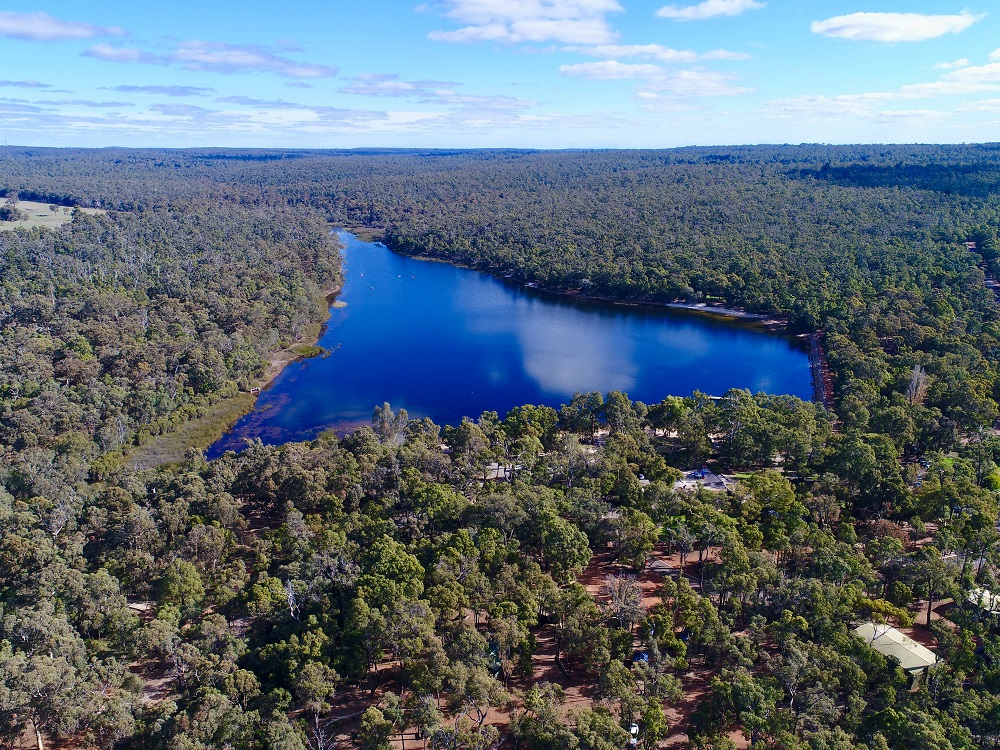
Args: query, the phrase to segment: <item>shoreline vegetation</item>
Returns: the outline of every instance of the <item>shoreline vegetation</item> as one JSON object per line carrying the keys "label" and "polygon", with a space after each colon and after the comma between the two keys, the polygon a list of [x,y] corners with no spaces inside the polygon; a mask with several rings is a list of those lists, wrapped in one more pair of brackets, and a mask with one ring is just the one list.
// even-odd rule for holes
{"label": "shoreline vegetation", "polygon": [[[135,449],[127,458],[136,465],[161,466],[181,461],[186,450],[193,448],[204,450],[223,436],[244,416],[254,410],[260,392],[269,387],[290,363],[326,354],[326,350],[316,345],[327,330],[332,311],[347,305],[336,298],[342,289],[342,285],[325,292],[328,314],[317,335],[271,354],[265,373],[250,392],[241,392],[208,408],[205,415],[185,423],[173,432],[157,436]],[[599,295],[586,295],[574,290],[558,290],[540,286],[535,282],[524,282],[508,276],[501,276],[444,258],[405,253],[384,244],[384,230],[372,227],[348,227],[331,225],[333,229],[346,231],[360,241],[382,244],[387,250],[416,260],[443,263],[489,275],[497,279],[517,283],[520,287],[544,294],[576,300],[589,300],[630,307],[644,306],[682,310],[690,313],[735,320],[774,331],[788,330],[788,320],[753,312],[713,302],[663,302],[648,300],[621,300]],[[813,401],[827,405],[822,393],[814,388]],[[812,369],[825,367],[825,361],[816,362],[810,351],[810,365]],[[806,341],[813,334],[803,333],[795,336]],[[155,463],[149,464],[150,457],[155,457]]]}
{"label": "shoreline vegetation", "polygon": [[492,270],[480,268],[451,259],[407,252],[386,244],[383,229],[371,227],[335,227],[348,232],[363,242],[373,242],[381,244],[394,253],[422,261],[445,263],[456,267],[488,274],[497,279],[513,282],[524,288],[543,293],[566,298],[598,301],[618,305],[660,307],[682,310],[718,317],[730,318],[756,324],[771,330],[779,330],[788,329],[789,322],[785,318],[747,311],[742,309],[712,302],[694,302],[677,300],[669,302],[639,299],[625,300],[603,295],[585,294],[578,290],[553,288],[541,285],[537,282],[525,281],[515,278],[511,275],[500,275]]}
{"label": "shoreline vegetation", "polygon": [[828,409],[833,409],[832,385],[828,386],[830,372],[824,349],[815,343],[819,332],[803,332],[792,335],[787,318],[757,313],[715,302],[698,302],[680,301],[664,302],[649,300],[622,300],[600,295],[587,295],[576,290],[554,289],[542,286],[535,282],[527,282],[516,279],[509,275],[500,276],[492,272],[444,258],[408,253],[385,244],[384,230],[372,227],[337,227],[366,242],[378,242],[391,252],[422,261],[445,263],[457,267],[488,274],[498,279],[513,282],[523,288],[558,297],[598,301],[618,305],[637,307],[644,306],[674,309],[702,315],[739,321],[773,331],[785,331],[809,345],[809,360],[813,383],[812,400]]}
{"label": "shoreline vegetation", "polygon": [[[761,326],[770,330],[788,329],[788,321],[782,318],[755,313],[713,302],[662,301],[638,299],[632,300],[624,300],[602,295],[585,294],[577,290],[566,290],[554,289],[540,285],[536,282],[524,282],[509,276],[496,277],[516,283],[520,286],[537,292],[570,299],[598,301],[620,306],[666,308],[686,311],[715,317],[733,319]],[[484,272],[471,266],[459,265],[464,268]],[[440,262],[449,263],[450,261],[443,259],[431,259]],[[424,259],[419,256],[408,256]]]}
{"label": "shoreline vegetation", "polygon": [[230,430],[240,419],[254,410],[260,393],[271,385],[289,364],[300,360],[323,355],[328,352],[317,344],[326,332],[332,310],[338,307],[337,296],[343,288],[341,284],[323,291],[327,306],[326,320],[310,325],[318,332],[271,354],[264,372],[249,391],[240,391],[205,408],[201,416],[184,422],[173,431],[154,436],[128,453],[125,458],[126,462],[138,468],[156,468],[180,463],[189,449],[205,450]]}

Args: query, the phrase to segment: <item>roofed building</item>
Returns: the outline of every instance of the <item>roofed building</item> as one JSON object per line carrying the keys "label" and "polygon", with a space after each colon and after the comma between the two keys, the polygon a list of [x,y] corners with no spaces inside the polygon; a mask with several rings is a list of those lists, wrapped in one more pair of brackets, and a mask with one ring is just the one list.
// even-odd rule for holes
{"label": "roofed building", "polygon": [[853,630],[854,634],[868,642],[871,647],[880,654],[895,659],[905,671],[911,675],[917,675],[937,663],[938,659],[934,652],[889,625],[869,622],[861,625]]}

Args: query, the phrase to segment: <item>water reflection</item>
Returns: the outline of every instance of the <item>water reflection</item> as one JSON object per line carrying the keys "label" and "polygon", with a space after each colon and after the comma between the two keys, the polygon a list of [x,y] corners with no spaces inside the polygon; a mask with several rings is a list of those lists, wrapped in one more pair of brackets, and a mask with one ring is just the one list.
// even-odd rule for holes
{"label": "water reflection", "polygon": [[561,404],[580,390],[622,390],[643,401],[655,402],[670,394],[688,394],[696,388],[717,396],[733,386],[810,397],[808,358],[799,341],[737,321],[648,306],[635,307],[556,297],[445,264],[409,259],[342,233],[345,249],[345,285],[340,297],[348,307],[332,310],[329,326],[320,344],[335,351],[331,356],[293,363],[258,399],[257,409],[210,449],[210,456],[245,445],[244,437],[260,437],[270,443],[311,437],[326,427],[344,430],[368,421],[373,407],[385,401],[444,425],[492,408],[502,413],[522,403]]}

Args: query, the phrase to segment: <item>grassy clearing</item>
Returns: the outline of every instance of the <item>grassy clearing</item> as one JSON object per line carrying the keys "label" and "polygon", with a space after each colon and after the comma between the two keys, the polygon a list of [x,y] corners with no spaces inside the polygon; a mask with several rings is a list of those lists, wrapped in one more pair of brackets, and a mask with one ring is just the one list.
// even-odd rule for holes
{"label": "grassy clearing", "polygon": [[[58,206],[54,213],[50,208],[50,204],[31,201],[18,201],[17,209],[28,216],[25,220],[11,222],[7,221],[0,221],[0,231],[8,231],[20,227],[28,228],[37,227],[56,228],[72,220],[72,214],[73,208]],[[107,212],[101,209],[85,208],[79,208],[82,212],[90,214],[102,214]]]}
{"label": "grassy clearing", "polygon": [[289,351],[293,352],[296,358],[309,358],[322,355],[327,352],[323,347],[302,343],[291,346]]}
{"label": "grassy clearing", "polygon": [[[151,468],[181,463],[188,448],[205,449],[223,435],[239,418],[253,410],[257,395],[241,392],[235,396],[208,407],[203,416],[186,422],[173,432],[159,435],[133,450],[126,459],[132,465],[139,468]],[[329,354],[323,347],[303,343],[297,343],[272,355],[267,371],[258,383],[260,387],[267,385],[289,363],[298,359]],[[320,325],[314,323],[317,333]],[[311,330],[308,335],[316,338]]]}
{"label": "grassy clearing", "polygon": [[185,451],[192,447],[204,449],[216,440],[242,416],[252,409],[256,397],[248,393],[240,393],[235,396],[208,407],[203,417],[186,422],[173,432],[156,436],[143,445],[138,447],[128,456],[127,461],[132,465],[139,468],[150,468],[179,463],[184,457]]}
{"label": "grassy clearing", "polygon": [[379,228],[365,227],[345,227],[346,231],[356,236],[361,242],[369,242],[380,241],[383,236],[383,230]]}

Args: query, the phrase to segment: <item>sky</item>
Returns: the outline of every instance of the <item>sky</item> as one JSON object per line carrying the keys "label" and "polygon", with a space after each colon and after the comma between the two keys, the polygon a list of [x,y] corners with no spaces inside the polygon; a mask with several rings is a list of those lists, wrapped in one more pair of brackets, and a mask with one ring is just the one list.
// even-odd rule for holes
{"label": "sky", "polygon": [[1000,6],[978,0],[972,6],[948,0],[551,0],[334,0],[295,2],[210,0],[67,2],[4,3],[0,0],[0,143],[31,146],[236,147],[319,148],[390,147],[650,148],[757,143],[942,143],[1000,141]]}

